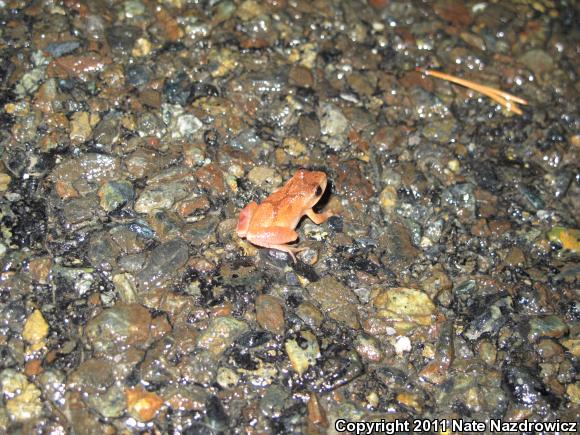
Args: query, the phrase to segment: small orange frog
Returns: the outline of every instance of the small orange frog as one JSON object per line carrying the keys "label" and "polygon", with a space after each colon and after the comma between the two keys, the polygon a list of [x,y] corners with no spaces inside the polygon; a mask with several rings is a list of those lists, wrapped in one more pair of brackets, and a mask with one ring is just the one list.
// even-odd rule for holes
{"label": "small orange frog", "polygon": [[241,211],[236,230],[239,237],[244,238],[256,245],[288,252],[295,262],[295,253],[307,249],[292,247],[285,244],[295,241],[299,237],[295,229],[304,214],[317,224],[321,224],[333,215],[332,211],[318,214],[313,211],[312,207],[318,202],[326,188],[327,182],[327,176],[323,172],[300,169],[284,186],[276,190],[259,205],[254,200]]}

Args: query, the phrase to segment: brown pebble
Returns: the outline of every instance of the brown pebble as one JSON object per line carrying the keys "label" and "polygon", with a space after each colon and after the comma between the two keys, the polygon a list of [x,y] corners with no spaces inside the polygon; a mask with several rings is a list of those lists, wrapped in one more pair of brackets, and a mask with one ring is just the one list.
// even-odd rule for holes
{"label": "brown pebble", "polygon": [[46,123],[49,127],[57,129],[68,129],[70,123],[67,117],[62,113],[53,113],[45,117]]}
{"label": "brown pebble", "polygon": [[285,328],[284,311],[281,303],[279,299],[269,295],[260,295],[256,300],[256,317],[257,321],[261,327],[277,335],[283,335]]}
{"label": "brown pebble", "polygon": [[433,9],[436,14],[443,19],[450,22],[455,26],[464,27],[470,24],[472,20],[472,17],[469,9],[461,0],[442,0],[444,1],[435,2]]}
{"label": "brown pebble", "polygon": [[489,228],[485,219],[478,219],[475,223],[471,228],[471,233],[473,236],[480,237],[488,237],[492,234]]}
{"label": "brown pebble", "polygon": [[233,308],[231,304],[225,304],[217,306],[216,306],[212,308],[210,315],[212,317],[218,317],[229,316],[233,313]]}
{"label": "brown pebble", "polygon": [[487,218],[491,217],[497,214],[497,204],[498,198],[491,193],[483,189],[477,188],[474,193],[475,198],[477,203],[478,212],[480,217]]}
{"label": "brown pebble", "polygon": [[363,175],[358,162],[354,160],[350,160],[345,162],[341,162],[337,171],[337,176],[335,182],[337,191],[351,198],[353,202],[359,202],[366,203],[375,193],[373,186]]}
{"label": "brown pebble", "polygon": [[263,38],[250,38],[240,37],[239,42],[241,47],[245,49],[262,49],[268,47],[270,44],[268,40]]}
{"label": "brown pebble", "polygon": [[160,6],[156,6],[156,21],[159,25],[163,32],[165,37],[170,41],[173,42],[177,41],[179,38],[183,36],[183,30],[181,29],[177,20],[170,12]]}
{"label": "brown pebble", "polygon": [[538,343],[536,347],[536,351],[542,359],[544,361],[554,362],[558,361],[559,362],[562,360],[564,352],[562,347],[552,339],[541,339]]}
{"label": "brown pebble", "polygon": [[30,274],[32,279],[42,284],[47,284],[52,265],[52,259],[49,257],[41,257],[30,260],[29,264],[29,268]]}
{"label": "brown pebble", "polygon": [[206,166],[199,169],[194,173],[200,186],[204,188],[212,191],[219,195],[223,195],[226,189],[225,184],[223,177],[223,171],[214,164],[210,164]]}
{"label": "brown pebble", "polygon": [[47,72],[48,77],[56,77],[60,78],[75,77],[79,77],[89,73],[95,73],[103,70],[105,66],[112,62],[111,58],[102,57],[95,53],[90,53],[80,56],[75,55],[63,56],[54,60],[48,65]]}
{"label": "brown pebble", "polygon": [[51,350],[46,354],[45,359],[46,363],[49,364],[53,363],[56,359],[58,355],[57,351],[55,350]]}
{"label": "brown pebble", "polygon": [[369,148],[369,144],[356,129],[351,129],[348,133],[348,138],[350,143],[356,146],[359,151],[364,153],[368,152]]}
{"label": "brown pebble", "polygon": [[140,99],[143,105],[155,109],[157,109],[161,107],[162,100],[162,96],[160,92],[152,89],[144,89],[140,94]]}
{"label": "brown pebble", "polygon": [[158,316],[152,319],[151,328],[151,333],[153,338],[156,339],[160,338],[172,331],[172,327],[167,318],[168,317],[161,315],[163,316]]}
{"label": "brown pebble", "polygon": [[147,391],[140,387],[138,388],[126,390],[127,410],[133,415],[143,421],[150,421],[156,414],[159,409],[163,404],[163,400],[155,393]]}
{"label": "brown pebble", "polygon": [[42,366],[42,361],[39,359],[34,359],[29,361],[25,364],[24,374],[25,372],[26,376],[35,376],[39,374],[43,371]]}
{"label": "brown pebble", "polygon": [[88,300],[88,304],[91,305],[97,306],[101,304],[100,294],[98,293],[93,293],[89,296]]}
{"label": "brown pebble", "polygon": [[186,217],[191,215],[197,211],[201,210],[205,210],[209,209],[210,205],[208,200],[206,196],[202,196],[184,200],[176,204],[176,209],[178,213],[181,217]]}
{"label": "brown pebble", "polygon": [[56,192],[60,198],[64,200],[80,196],[75,188],[70,183],[59,180],[55,184],[55,188]]}
{"label": "brown pebble", "polygon": [[385,126],[378,129],[374,134],[370,142],[371,146],[379,150],[385,150],[387,151],[392,150],[400,146],[403,141],[403,138],[405,138],[405,134],[400,132],[400,130],[387,126]]}
{"label": "brown pebble", "polygon": [[205,273],[209,273],[215,270],[215,265],[206,259],[201,257],[193,257],[188,261],[188,266],[194,269],[194,270],[203,274]]}
{"label": "brown pebble", "polygon": [[307,406],[308,412],[308,418],[309,422],[321,427],[328,428],[328,421],[325,409],[321,405],[316,394],[314,393],[310,393],[310,399]]}
{"label": "brown pebble", "polygon": [[411,393],[406,392],[402,392],[397,394],[396,398],[397,402],[405,407],[410,408],[416,411],[416,412],[421,413],[423,408],[422,405],[421,400],[418,395]]}
{"label": "brown pebble", "polygon": [[507,264],[514,267],[519,266],[524,266],[525,264],[525,257],[523,252],[520,248],[516,247],[512,247],[508,252],[506,256],[505,261]]}
{"label": "brown pebble", "polygon": [[297,65],[299,66],[294,66],[290,69],[289,76],[289,80],[290,84],[297,86],[308,88],[312,87],[314,83],[314,79],[309,69],[303,66]]}
{"label": "brown pebble", "polygon": [[307,325],[312,328],[319,328],[324,320],[324,316],[319,309],[312,304],[308,302],[303,302],[296,308],[295,314]]}
{"label": "brown pebble", "polygon": [[388,5],[389,1],[390,0],[369,0],[369,3],[373,8],[378,9],[382,9],[386,7]]}
{"label": "brown pebble", "polygon": [[428,92],[432,92],[434,88],[432,80],[425,79],[422,72],[417,71],[408,71],[403,75],[399,81],[400,84],[406,88],[413,89],[418,87],[422,88]]}
{"label": "brown pebble", "polygon": [[492,235],[496,237],[500,236],[504,234],[508,231],[511,230],[511,224],[509,221],[505,220],[491,220],[488,225]]}

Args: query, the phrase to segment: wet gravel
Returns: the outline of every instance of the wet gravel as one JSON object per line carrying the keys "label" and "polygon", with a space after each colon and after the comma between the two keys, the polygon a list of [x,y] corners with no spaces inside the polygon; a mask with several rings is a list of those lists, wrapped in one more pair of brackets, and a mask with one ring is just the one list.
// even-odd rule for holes
{"label": "wet gravel", "polygon": [[[580,413],[580,286],[580,80],[580,6],[572,1],[461,2],[454,0],[418,1],[195,0],[47,1],[0,0],[0,433],[334,433],[336,420],[401,421],[422,418],[489,422],[578,421]],[[285,253],[256,247],[234,235],[239,211],[251,200],[261,201],[302,167],[327,173],[330,188],[318,207],[338,214],[319,226],[306,219],[299,226],[301,252],[295,264]],[[530,101],[520,117],[477,93],[420,73],[417,68],[436,69],[508,91]]]}

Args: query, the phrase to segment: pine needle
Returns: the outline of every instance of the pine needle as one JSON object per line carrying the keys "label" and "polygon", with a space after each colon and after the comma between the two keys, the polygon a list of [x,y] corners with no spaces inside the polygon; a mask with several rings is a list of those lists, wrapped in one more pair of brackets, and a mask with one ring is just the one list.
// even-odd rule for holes
{"label": "pine needle", "polygon": [[497,102],[508,110],[522,116],[523,113],[518,104],[527,105],[528,101],[498,89],[483,85],[467,80],[456,77],[455,76],[440,72],[431,70],[426,70],[418,68],[418,70],[428,76],[432,76],[469,88],[486,96]]}

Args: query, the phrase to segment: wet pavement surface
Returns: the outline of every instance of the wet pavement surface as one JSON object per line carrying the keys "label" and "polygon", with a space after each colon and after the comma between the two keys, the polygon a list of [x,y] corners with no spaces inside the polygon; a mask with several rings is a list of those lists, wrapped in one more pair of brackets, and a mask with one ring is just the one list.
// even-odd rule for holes
{"label": "wet pavement surface", "polygon": [[[580,5],[571,1],[460,2],[456,1],[222,0],[0,1],[0,433],[335,433],[336,420],[401,422],[416,419],[519,422],[578,421],[580,405],[580,299],[580,106]],[[305,217],[298,228],[300,252],[295,263],[283,252],[255,246],[235,235],[239,211],[252,200],[260,202],[301,168],[326,172],[330,185],[316,209],[337,214],[318,226]],[[439,70],[506,91],[530,101],[520,117],[473,91],[421,73],[417,67]]]}

